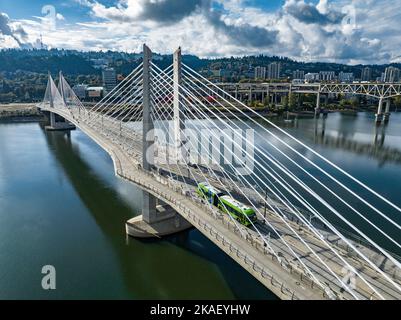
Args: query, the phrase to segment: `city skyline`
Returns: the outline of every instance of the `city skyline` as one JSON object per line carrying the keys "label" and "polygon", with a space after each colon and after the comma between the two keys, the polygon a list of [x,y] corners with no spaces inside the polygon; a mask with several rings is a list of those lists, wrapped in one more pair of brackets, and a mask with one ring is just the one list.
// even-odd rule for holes
{"label": "city skyline", "polygon": [[141,45],[146,41],[156,52],[165,53],[179,46],[183,47],[185,53],[206,57],[238,56],[260,54],[284,56],[301,61],[335,62],[349,64],[377,64],[396,63],[401,61],[399,54],[401,43],[397,35],[397,22],[401,15],[400,4],[393,0],[386,0],[386,5],[379,5],[373,1],[348,0],[318,1],[290,0],[281,1],[241,0],[192,0],[188,1],[170,0],[155,1],[143,0],[96,1],[92,0],[67,0],[62,2],[37,0],[22,5],[22,1],[5,1],[0,4],[0,48],[39,48],[43,45],[48,48],[60,48],[82,50],[109,50],[133,52],[140,52]]}

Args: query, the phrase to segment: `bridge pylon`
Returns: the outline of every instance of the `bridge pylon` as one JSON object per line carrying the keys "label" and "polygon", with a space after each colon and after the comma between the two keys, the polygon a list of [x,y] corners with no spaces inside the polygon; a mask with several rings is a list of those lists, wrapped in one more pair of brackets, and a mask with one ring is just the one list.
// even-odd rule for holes
{"label": "bridge pylon", "polygon": [[[143,153],[143,157],[142,161],[143,169],[150,172],[154,157],[152,150],[152,145],[154,142],[154,125],[151,116],[150,87],[150,65],[152,57],[152,52],[144,43],[143,50]],[[151,223],[157,219],[156,210],[156,198],[144,190],[143,193],[143,206],[142,215],[144,222]]]}
{"label": "bridge pylon", "polygon": [[173,93],[173,111],[174,133],[174,155],[179,163],[180,159],[187,163],[185,151],[183,149],[185,142],[184,134],[185,126],[184,121],[185,121],[181,104],[181,98],[182,92],[181,88],[182,70],[182,59],[181,48],[178,48],[173,55]]}
{"label": "bridge pylon", "polygon": [[[45,100],[48,99],[47,103],[49,103],[50,110],[54,110],[56,106],[60,103],[60,93],[55,85],[49,70],[48,77],[48,83],[45,96]],[[49,111],[50,125],[45,127],[45,130],[50,131],[72,130],[76,127],[67,122],[56,122],[56,113]],[[64,105],[65,103],[64,97],[62,97]]]}
{"label": "bridge pylon", "polygon": [[[132,218],[126,222],[126,231],[128,235],[140,238],[158,237],[175,233],[193,227],[187,221],[170,206],[165,204],[161,204],[157,205],[157,198],[149,191],[143,189],[143,196],[142,215]],[[142,123],[143,127],[142,164],[143,169],[151,174],[154,167],[154,124],[151,116],[152,112],[151,91],[151,68],[152,52],[144,43],[143,50],[143,116]],[[175,91],[174,98],[174,137],[175,153],[176,161],[179,162],[178,153],[181,149],[182,143],[182,132],[183,128],[182,124],[183,120],[182,112],[180,105],[179,91]],[[174,83],[177,83],[174,90],[179,90],[181,74],[181,49],[178,49],[174,55]]]}

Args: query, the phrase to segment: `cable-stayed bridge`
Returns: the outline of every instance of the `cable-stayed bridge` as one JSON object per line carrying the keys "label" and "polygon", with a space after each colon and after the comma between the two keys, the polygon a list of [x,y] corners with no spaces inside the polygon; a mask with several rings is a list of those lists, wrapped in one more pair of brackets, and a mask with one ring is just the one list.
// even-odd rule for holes
{"label": "cable-stayed bridge", "polygon": [[60,72],[57,86],[50,75],[44,100],[39,106],[43,111],[50,112],[52,129],[65,128],[56,122],[56,114],[82,130],[111,155],[117,175],[138,185],[143,191],[143,214],[128,221],[126,227],[128,234],[139,237],[162,236],[183,230],[191,226],[195,227],[279,297],[283,299],[401,299],[401,262],[396,253],[401,252],[399,207],[329,160],[203,77],[181,61],[181,49],[175,51],[173,64],[163,71],[152,61],[150,48],[144,46],[144,61],[98,103],[90,108],[84,107]]}

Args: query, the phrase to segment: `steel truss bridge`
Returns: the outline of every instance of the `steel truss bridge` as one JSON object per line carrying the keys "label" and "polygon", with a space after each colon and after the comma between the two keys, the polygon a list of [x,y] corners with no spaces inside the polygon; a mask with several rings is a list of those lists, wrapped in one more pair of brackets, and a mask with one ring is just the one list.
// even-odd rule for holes
{"label": "steel truss bridge", "polygon": [[[90,108],[84,107],[60,72],[57,87],[50,74],[44,101],[37,107],[50,114],[51,129],[64,129],[63,125],[56,121],[55,114],[75,125],[109,153],[113,161],[116,175],[137,185],[143,190],[143,214],[127,222],[127,233],[137,236],[161,236],[182,230],[191,225],[196,228],[281,299],[401,299],[401,262],[396,253],[401,249],[399,216],[401,208],[320,154],[267,119],[262,117],[246,105],[181,62],[181,49],[175,51],[173,64],[163,71],[153,62],[151,50],[145,44],[143,60],[123,81],[98,103]],[[196,191],[199,182],[205,182],[210,186],[254,209],[257,219],[242,214],[249,226],[216,208],[213,203],[200,198]],[[156,198],[163,204],[156,206]]]}
{"label": "steel truss bridge", "polygon": [[292,92],[290,93],[317,94],[319,93],[324,94],[332,93],[333,94],[345,94],[364,95],[374,97],[379,99],[381,98],[386,99],[395,97],[401,95],[401,83],[346,83],[342,84],[336,83],[320,83],[302,84],[280,83],[217,83],[218,86],[231,93],[256,93],[285,93]]}
{"label": "steel truss bridge", "polygon": [[[348,83],[350,84],[328,83],[294,84],[290,83],[261,83],[257,84],[253,83],[221,83],[217,85],[223,90],[231,94],[239,100],[244,101],[244,97],[249,101],[253,101],[256,96],[261,97],[262,101],[266,98],[271,102],[278,103],[277,95],[306,94],[315,94],[317,98],[316,103],[316,111],[320,113],[321,99],[322,94],[327,99],[330,94],[339,94],[362,95],[378,99],[378,109],[376,115],[376,122],[387,121],[390,115],[390,107],[391,99],[397,96],[401,96],[401,83]],[[385,101],[385,109],[382,107]]]}

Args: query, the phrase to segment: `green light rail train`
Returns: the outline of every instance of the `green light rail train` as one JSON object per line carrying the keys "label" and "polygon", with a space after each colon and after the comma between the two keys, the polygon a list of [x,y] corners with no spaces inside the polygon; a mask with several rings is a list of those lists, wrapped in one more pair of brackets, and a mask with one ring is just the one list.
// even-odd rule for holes
{"label": "green light rail train", "polygon": [[197,194],[202,198],[206,200],[214,206],[223,212],[230,215],[234,219],[243,225],[248,226],[257,220],[257,217],[254,209],[249,207],[235,199],[215,188],[206,183],[198,183]]}

